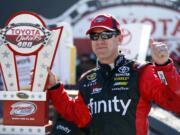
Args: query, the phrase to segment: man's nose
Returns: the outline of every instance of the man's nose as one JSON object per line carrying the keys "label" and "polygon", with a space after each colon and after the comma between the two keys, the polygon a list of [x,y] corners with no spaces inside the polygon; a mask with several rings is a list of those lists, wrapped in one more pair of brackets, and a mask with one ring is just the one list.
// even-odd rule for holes
{"label": "man's nose", "polygon": [[104,45],[104,40],[102,38],[98,38],[100,39],[96,40],[96,44],[97,46],[101,46]]}
{"label": "man's nose", "polygon": [[99,36],[99,39],[98,37],[97,42],[104,42],[104,38],[103,40],[101,36]]}

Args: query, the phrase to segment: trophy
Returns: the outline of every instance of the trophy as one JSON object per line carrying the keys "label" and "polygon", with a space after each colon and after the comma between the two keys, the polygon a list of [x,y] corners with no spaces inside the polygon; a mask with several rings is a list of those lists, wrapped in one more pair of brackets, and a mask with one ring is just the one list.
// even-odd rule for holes
{"label": "trophy", "polygon": [[[0,134],[7,135],[5,134],[18,135],[22,134],[25,135],[37,135],[45,135],[49,133],[51,126],[48,119],[48,98],[45,86],[46,86],[48,76],[47,67],[52,67],[53,62],[63,29],[63,26],[51,30],[47,29],[44,22],[39,16],[34,13],[30,12],[19,12],[10,18],[3,29],[0,29],[0,68],[4,84],[5,90],[0,91],[0,98],[3,102],[3,122],[0,126]],[[19,76],[18,75],[19,73],[16,61],[18,56],[22,56],[26,57],[30,56],[34,56],[34,66],[33,64],[34,74],[32,80],[31,87],[27,90],[22,90],[20,84]]]}

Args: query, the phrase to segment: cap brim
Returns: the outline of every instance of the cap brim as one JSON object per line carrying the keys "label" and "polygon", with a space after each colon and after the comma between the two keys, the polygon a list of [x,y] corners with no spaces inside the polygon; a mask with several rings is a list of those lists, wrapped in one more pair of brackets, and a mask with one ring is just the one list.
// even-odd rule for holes
{"label": "cap brim", "polygon": [[114,31],[116,30],[105,26],[93,26],[95,27],[91,27],[86,33],[86,35],[91,33],[94,28],[104,28],[110,31]]}

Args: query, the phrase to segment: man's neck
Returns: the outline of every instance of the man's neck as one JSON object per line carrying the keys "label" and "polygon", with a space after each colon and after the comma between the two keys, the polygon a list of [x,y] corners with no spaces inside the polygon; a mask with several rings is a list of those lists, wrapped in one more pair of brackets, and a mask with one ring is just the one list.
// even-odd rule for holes
{"label": "man's neck", "polygon": [[113,65],[115,61],[118,56],[118,54],[114,54],[113,56],[108,58],[100,59],[99,60],[101,64],[112,64],[113,62]]}

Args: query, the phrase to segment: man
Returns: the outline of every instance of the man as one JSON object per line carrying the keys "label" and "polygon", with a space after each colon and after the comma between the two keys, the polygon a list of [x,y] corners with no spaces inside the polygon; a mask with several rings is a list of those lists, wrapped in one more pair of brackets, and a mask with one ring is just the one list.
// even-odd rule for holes
{"label": "man", "polygon": [[[127,60],[118,50],[118,46],[123,39],[119,22],[111,15],[102,14],[97,16],[92,20],[91,25],[87,33],[89,36],[92,43],[92,49],[98,59],[97,67],[83,74],[80,79],[78,84],[79,90],[78,96],[74,99],[69,98],[62,83],[57,83],[53,74],[48,70],[50,75],[49,84],[49,94],[56,109],[66,120],[71,121],[79,127],[85,127],[89,128],[89,135],[146,135],[148,132],[148,121],[147,117],[151,107],[151,103],[153,102],[168,110],[178,113],[180,112],[180,77],[173,65],[173,61],[169,57],[168,51],[166,45],[162,43],[156,42],[151,42],[152,56],[155,65],[149,63],[143,64],[130,60]],[[159,74],[160,78],[156,75]]]}

